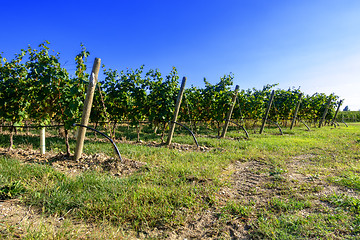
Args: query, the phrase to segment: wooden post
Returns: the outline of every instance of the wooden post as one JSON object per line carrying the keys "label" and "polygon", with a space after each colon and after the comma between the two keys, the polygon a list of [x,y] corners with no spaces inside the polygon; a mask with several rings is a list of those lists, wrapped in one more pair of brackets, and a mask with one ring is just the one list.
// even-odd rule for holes
{"label": "wooden post", "polygon": [[42,155],[45,154],[46,150],[45,145],[45,127],[42,127],[40,131],[40,152]]}
{"label": "wooden post", "polygon": [[173,137],[173,135],[175,128],[175,123],[173,122],[176,122],[180,107],[183,94],[185,87],[186,79],[187,81],[186,77],[183,77],[181,87],[177,98],[173,120],[170,124],[169,132],[167,140],[166,145],[170,145]]}
{"label": "wooden post", "polygon": [[331,103],[331,96],[330,96],[325,108],[323,115],[319,123],[319,126],[318,126],[320,129],[324,121],[328,111],[328,109]]}
{"label": "wooden post", "polygon": [[236,86],[232,100],[229,111],[228,112],[225,120],[225,124],[223,128],[222,134],[221,134],[220,138],[224,138],[226,134],[231,117],[236,101],[237,97],[237,94],[239,90],[239,85],[236,85]]}
{"label": "wooden post", "polygon": [[308,131],[312,131],[311,130],[307,124],[302,120],[300,118],[300,122],[301,122],[306,126]]}
{"label": "wooden post", "polygon": [[[97,81],[101,63],[101,59],[97,58],[95,58],[92,70],[88,87],[84,104],[81,122],[82,125],[87,126],[89,119],[93,100],[94,92],[96,88]],[[87,129],[83,127],[79,127],[77,137],[76,147],[75,152],[74,159],[77,160],[81,158],[81,154],[82,154],[85,136],[86,130]]]}
{"label": "wooden post", "polygon": [[302,96],[304,94],[300,93],[299,98],[295,111],[291,124],[290,129],[291,131],[293,127],[296,119],[297,115],[301,102]]}
{"label": "wooden post", "polygon": [[264,130],[265,124],[267,120],[268,116],[273,100],[275,92],[274,89],[271,94],[267,108],[265,114],[263,118],[262,125],[259,133],[262,134],[263,130]]}
{"label": "wooden post", "polygon": [[338,105],[337,109],[334,116],[332,120],[332,124],[335,124],[338,113],[342,104],[343,99],[342,101],[341,99]]}

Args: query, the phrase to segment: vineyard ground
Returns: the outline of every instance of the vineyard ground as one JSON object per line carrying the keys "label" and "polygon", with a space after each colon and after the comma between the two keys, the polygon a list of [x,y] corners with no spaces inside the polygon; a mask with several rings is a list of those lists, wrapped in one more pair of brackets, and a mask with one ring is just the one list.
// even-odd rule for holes
{"label": "vineyard ground", "polygon": [[[44,156],[39,154],[36,132],[18,134],[14,139],[15,148],[11,153],[7,151],[9,135],[4,131],[0,138],[0,238],[6,239],[165,239],[360,239],[360,162],[360,123],[334,128],[328,126],[307,132],[301,126],[291,131],[285,129],[283,136],[279,135],[276,129],[267,129],[263,135],[251,134],[249,140],[243,140],[243,133],[231,128],[227,139],[204,136],[197,138],[203,150],[194,150],[191,136],[179,131],[174,140],[175,144],[172,149],[161,145],[159,135],[143,135],[143,143],[134,143],[135,136],[122,132],[117,145],[125,160],[123,164],[115,159],[111,145],[90,135],[85,144],[85,155],[79,162],[75,162],[63,155],[63,139],[58,137],[56,131],[47,133],[48,153]],[[69,143],[74,150],[74,139]]]}

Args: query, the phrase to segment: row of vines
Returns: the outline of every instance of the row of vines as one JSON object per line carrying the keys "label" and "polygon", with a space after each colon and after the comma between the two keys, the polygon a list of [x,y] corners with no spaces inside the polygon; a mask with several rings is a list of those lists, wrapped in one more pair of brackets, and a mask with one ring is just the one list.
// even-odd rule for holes
{"label": "row of vines", "polygon": [[[86,89],[89,79],[86,62],[90,54],[82,44],[80,54],[75,56],[76,71],[73,77],[60,63],[60,54],[50,50],[48,42],[44,42],[34,49],[30,47],[21,51],[11,60],[7,60],[0,55],[0,121],[14,126],[19,126],[31,121],[32,124],[46,125],[53,121],[64,125],[67,140],[67,132],[75,122],[79,122]],[[126,121],[140,129],[140,123],[146,121],[151,123],[155,131],[160,127],[165,127],[172,117],[179,88],[179,77],[176,68],[172,69],[169,74],[163,75],[158,69],[145,71],[143,66],[135,70],[129,69],[121,71],[106,68],[102,66],[104,78],[99,80],[90,119],[94,123],[116,123]],[[204,78],[204,87],[189,86],[185,91],[179,116],[179,121],[187,122],[193,127],[204,121],[217,127],[219,132],[220,126],[224,120],[232,98],[234,77],[231,73],[222,77],[218,83],[212,84]],[[269,97],[276,84],[265,86],[261,89],[251,89],[239,91],[232,118],[238,121],[250,119],[257,123],[263,117]],[[335,113],[339,98],[333,94],[316,93],[311,95],[303,95],[298,117],[303,120],[319,120],[323,113],[327,102],[331,98],[331,103],[326,119],[331,120]],[[291,88],[286,90],[276,89],[274,102],[269,114],[270,120],[278,122],[291,120],[301,93],[300,89]]]}
{"label": "row of vines", "polygon": [[360,111],[343,111],[338,114],[338,119],[342,121],[351,122],[360,122]]}

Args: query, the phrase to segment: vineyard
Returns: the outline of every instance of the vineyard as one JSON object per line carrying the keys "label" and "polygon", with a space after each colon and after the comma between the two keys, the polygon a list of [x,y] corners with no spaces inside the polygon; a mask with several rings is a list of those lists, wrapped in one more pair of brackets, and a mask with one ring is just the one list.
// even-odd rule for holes
{"label": "vineyard", "polygon": [[[19,213],[0,211],[0,237],[7,238],[47,239],[51,235],[55,239],[77,239],[85,235],[87,239],[117,239],[129,236],[135,239],[184,239],[287,239],[310,238],[330,239],[355,238],[360,233],[359,216],[359,130],[360,112],[340,111],[343,100],[334,94],[304,93],[298,88],[276,89],[277,84],[269,84],[260,89],[242,89],[238,86],[234,87],[234,74],[226,74],[214,85],[204,78],[204,87],[195,86],[185,87],[186,77],[181,82],[175,67],[165,76],[157,69],[144,70],[144,65],[136,69],[115,70],[102,65],[103,79],[94,74],[95,62],[90,75],[88,64],[89,52],[82,44],[80,53],[75,56],[75,71],[73,75],[60,63],[60,55],[49,48],[49,42],[44,42],[34,49],[29,46],[10,60],[0,57],[0,204],[13,209],[19,200]],[[83,154],[74,159],[72,150],[78,147],[80,129],[89,129],[86,134]],[[39,141],[39,129],[46,129],[47,153],[37,151],[46,141]],[[90,104],[89,119],[83,122],[86,104]],[[121,160],[114,157],[113,147],[106,138],[114,144]],[[94,83],[93,99],[88,102],[91,87]],[[25,208],[33,209],[33,216]],[[173,130],[175,138],[171,144]]]}
{"label": "vineyard", "polygon": [[[64,126],[66,143],[68,146],[68,131],[73,129],[73,124],[79,122],[83,106],[84,98],[89,79],[86,62],[90,53],[82,45],[82,50],[75,58],[76,69],[75,76],[70,76],[69,72],[60,65],[60,53],[53,54],[49,47],[49,43],[45,42],[36,49],[29,47],[18,54],[10,61],[1,57],[0,74],[1,93],[0,98],[0,120],[3,126],[22,126],[27,125],[46,126],[54,123]],[[95,93],[93,106],[91,110],[90,120],[96,128],[105,127],[109,135],[116,139],[114,133],[117,124],[126,123],[137,129],[139,136],[142,123],[150,124],[155,132],[159,130],[166,131],[168,124],[172,119],[179,89],[179,77],[175,67],[168,75],[161,74],[158,69],[145,72],[143,66],[135,70],[129,69],[122,71],[108,69],[103,65],[104,79],[99,80]],[[255,89],[241,90],[237,93],[237,97],[231,118],[236,124],[251,128],[255,128],[263,119],[272,91],[274,91],[274,100],[272,106],[269,110],[267,123],[274,123],[286,127],[293,120],[296,107],[300,103],[295,120],[315,125],[323,119],[327,124],[331,124],[335,115],[339,100],[338,96],[331,94],[315,93],[310,95],[302,93],[300,89],[290,88],[286,90],[278,89],[274,90],[276,84],[263,86],[263,89]],[[231,104],[233,93],[232,89],[234,77],[231,73],[223,76],[218,83],[213,85],[204,79],[205,87],[201,88],[193,86],[186,88],[178,117],[178,121],[183,123],[195,132],[204,125],[216,130],[219,137]],[[342,114],[337,120],[342,121]],[[327,114],[323,117],[325,110]]]}
{"label": "vineyard", "polygon": [[339,114],[338,119],[342,121],[349,122],[360,122],[360,111],[342,111],[344,112],[339,112]]}

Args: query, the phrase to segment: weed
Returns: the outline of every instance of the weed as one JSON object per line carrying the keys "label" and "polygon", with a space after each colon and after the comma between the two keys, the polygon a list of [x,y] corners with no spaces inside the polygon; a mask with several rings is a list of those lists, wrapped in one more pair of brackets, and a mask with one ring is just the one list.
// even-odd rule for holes
{"label": "weed", "polygon": [[277,176],[287,172],[287,171],[281,168],[277,167],[274,168],[274,169],[269,172],[270,176]]}
{"label": "weed", "polygon": [[21,181],[19,180],[20,181],[15,181],[9,184],[3,185],[5,186],[0,187],[0,200],[10,199],[18,196],[26,192],[26,190]]}

